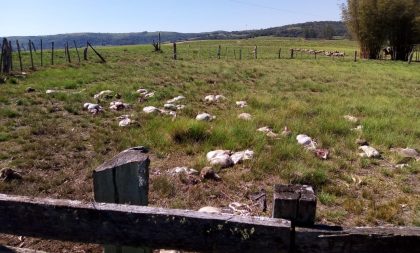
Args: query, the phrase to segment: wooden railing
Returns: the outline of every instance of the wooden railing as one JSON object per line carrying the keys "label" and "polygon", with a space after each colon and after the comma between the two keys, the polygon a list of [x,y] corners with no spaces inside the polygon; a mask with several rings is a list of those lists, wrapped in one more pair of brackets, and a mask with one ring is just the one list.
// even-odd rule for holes
{"label": "wooden railing", "polygon": [[[111,245],[124,253],[124,247],[177,249],[202,252],[259,252],[334,253],[413,253],[420,252],[420,228],[408,227],[381,227],[347,228],[312,225],[314,198],[305,188],[293,187],[276,187],[273,215],[286,217],[292,221],[276,218],[246,217],[229,214],[212,214],[193,211],[156,208],[138,205],[147,204],[148,179],[148,170],[149,160],[142,150],[125,151],[97,169],[94,175],[95,197],[97,202],[86,202],[56,199],[44,199],[0,194],[0,233],[54,240]],[[310,228],[294,227],[301,225],[299,219],[309,224]],[[14,252],[7,249],[0,246],[0,252]],[[119,184],[118,179],[123,179],[127,184]],[[130,203],[135,205],[125,205],[120,202]],[[298,194],[289,192],[299,190]],[[136,196],[130,201],[129,196]]]}

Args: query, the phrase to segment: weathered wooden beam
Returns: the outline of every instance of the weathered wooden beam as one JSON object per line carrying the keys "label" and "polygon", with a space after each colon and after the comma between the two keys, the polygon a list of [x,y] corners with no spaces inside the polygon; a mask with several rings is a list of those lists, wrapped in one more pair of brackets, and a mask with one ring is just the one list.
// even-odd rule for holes
{"label": "weathered wooden beam", "polygon": [[349,253],[408,253],[420,252],[420,228],[400,227],[369,227],[361,228],[335,229],[324,227],[310,229],[306,228],[296,228],[296,253],[340,253],[344,252]]}
{"label": "weathered wooden beam", "polygon": [[244,217],[227,214],[209,214],[192,211],[167,209],[137,206],[96,203],[84,203],[79,201],[44,199],[4,195],[0,194],[0,233],[19,235],[48,239],[89,243],[123,245],[137,247],[167,248],[206,252],[285,252],[289,249],[290,223],[284,220],[254,217]]}
{"label": "weathered wooden beam", "polygon": [[43,251],[29,249],[23,248],[19,248],[7,246],[4,246],[0,245],[0,253],[47,253]]}

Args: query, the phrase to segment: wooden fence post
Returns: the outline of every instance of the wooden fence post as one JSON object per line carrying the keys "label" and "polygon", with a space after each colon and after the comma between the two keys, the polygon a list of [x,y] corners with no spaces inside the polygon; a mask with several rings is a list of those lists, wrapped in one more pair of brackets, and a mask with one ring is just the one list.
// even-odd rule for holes
{"label": "wooden fence post", "polygon": [[291,49],[291,59],[295,58],[294,57],[294,49]]}
{"label": "wooden fence post", "polygon": [[103,55],[99,54],[100,53],[96,51],[92,45],[88,42],[87,41],[87,45],[94,51],[97,56],[101,59],[102,63],[106,63],[106,60],[101,56]]}
{"label": "wooden fence post", "polygon": [[177,60],[177,45],[175,41],[173,44],[173,59],[176,60]]}
{"label": "wooden fence post", "polygon": [[41,38],[40,42],[40,46],[41,58],[41,66],[43,66],[43,42]]}
{"label": "wooden fence post", "polygon": [[31,66],[32,70],[36,69],[34,67],[33,59],[32,48],[33,43],[29,40],[29,48],[30,52]]}
{"label": "wooden fence post", "polygon": [[54,65],[54,42],[52,42],[51,45],[51,65]]}
{"label": "wooden fence post", "polygon": [[[150,161],[148,156],[143,151],[143,149],[131,149],[124,151],[98,167],[93,173],[94,198],[96,202],[105,203],[125,204],[143,206],[148,206],[149,168]],[[151,252],[151,250],[146,248],[141,249],[137,249],[130,247],[108,245],[104,245],[104,253],[142,253]]]}
{"label": "wooden fence post", "polygon": [[354,54],[354,62],[357,62],[357,51],[355,51]]}
{"label": "wooden fence post", "polygon": [[3,71],[3,65],[4,49],[4,43],[1,43],[0,46],[0,73],[4,72]]}
{"label": "wooden fence post", "polygon": [[239,60],[242,60],[242,48],[240,48],[239,55]]}
{"label": "wooden fence post", "polygon": [[9,51],[10,55],[10,70],[13,71],[13,51],[12,42],[11,40],[7,43],[9,43],[9,47],[10,53]]}
{"label": "wooden fence post", "polygon": [[18,51],[19,61],[20,67],[20,71],[23,72],[23,67],[22,62],[21,51],[20,46],[18,40],[16,40],[17,49]]}
{"label": "wooden fence post", "polygon": [[79,65],[81,61],[80,59],[80,56],[77,45],[76,41],[74,39],[74,45],[77,53],[78,59]]}
{"label": "wooden fence post", "polygon": [[67,41],[66,44],[66,48],[67,52],[68,62],[71,63],[71,54],[70,56],[69,45]]}
{"label": "wooden fence post", "polygon": [[84,60],[87,61],[88,61],[88,46],[87,44],[83,51]]}
{"label": "wooden fence post", "polygon": [[35,45],[33,41],[31,41],[32,47],[34,52],[36,53],[36,49]]}
{"label": "wooden fence post", "polygon": [[278,52],[278,59],[281,59],[281,49],[282,51],[281,47]]}
{"label": "wooden fence post", "polygon": [[255,46],[254,51],[254,58],[257,59],[258,59],[258,48],[259,47]]}
{"label": "wooden fence post", "polygon": [[312,187],[304,185],[275,185],[274,197],[273,204],[273,218],[281,218],[290,220],[297,225],[304,226],[310,226],[314,225],[316,212],[316,205],[317,199],[315,195]]}

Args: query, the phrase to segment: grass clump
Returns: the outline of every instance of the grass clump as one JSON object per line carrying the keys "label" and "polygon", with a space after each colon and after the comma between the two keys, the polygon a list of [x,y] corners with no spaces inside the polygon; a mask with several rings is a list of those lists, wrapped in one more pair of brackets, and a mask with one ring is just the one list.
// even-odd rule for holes
{"label": "grass clump", "polygon": [[209,139],[210,135],[209,131],[207,129],[206,125],[200,122],[188,121],[179,121],[174,124],[169,131],[171,138],[174,142],[178,144],[195,143],[200,143],[205,141]]}

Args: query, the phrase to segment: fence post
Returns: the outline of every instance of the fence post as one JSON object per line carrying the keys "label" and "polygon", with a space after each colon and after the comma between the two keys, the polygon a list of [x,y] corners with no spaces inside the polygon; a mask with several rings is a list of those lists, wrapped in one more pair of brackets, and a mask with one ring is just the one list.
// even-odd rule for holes
{"label": "fence post", "polygon": [[[3,65],[4,49],[4,43],[1,43],[0,46],[1,50],[0,48],[0,73],[4,72],[3,71]],[[4,39],[3,40],[4,42]]]}
{"label": "fence post", "polygon": [[[98,167],[93,173],[93,178],[94,198],[96,202],[105,203],[125,204],[143,206],[148,206],[149,168],[150,160],[146,153],[141,148],[137,149],[135,148],[124,151]],[[137,248],[109,245],[104,245],[104,253],[150,253],[152,250],[145,248]]]}
{"label": "fence post", "polygon": [[217,55],[218,59],[221,59],[221,45],[219,45],[218,48]]}
{"label": "fence post", "polygon": [[54,65],[54,42],[52,42],[51,47],[51,65]]}
{"label": "fence post", "polygon": [[177,60],[177,45],[175,41],[173,44],[173,59],[176,60]]}
{"label": "fence post", "polygon": [[258,48],[259,47],[255,46],[254,51],[254,58],[257,59],[258,59]]}
{"label": "fence post", "polygon": [[33,59],[32,48],[33,42],[32,44],[31,40],[29,40],[29,48],[30,52],[31,66],[32,70],[36,69],[34,67]]}
{"label": "fence post", "polygon": [[315,221],[316,211],[316,202],[317,200],[312,187],[304,185],[274,185],[273,206],[272,218],[286,219],[291,221],[290,248],[290,252],[296,252],[296,226],[313,226]]}
{"label": "fence post", "polygon": [[67,41],[66,44],[66,48],[67,52],[68,62],[71,63],[71,54],[70,56],[69,45]]}
{"label": "fence post", "polygon": [[13,51],[12,42],[10,39],[9,43],[10,57],[10,70],[13,71]]}
{"label": "fence post", "polygon": [[357,51],[355,51],[354,54],[354,62],[357,62]]}
{"label": "fence post", "polygon": [[239,55],[239,60],[242,60],[242,48],[240,48]]}
{"label": "fence post", "polygon": [[278,59],[281,59],[281,47],[278,52]]}
{"label": "fence post", "polygon": [[294,57],[294,49],[291,49],[291,59],[295,58]]}
{"label": "fence post", "polygon": [[40,46],[41,58],[41,66],[43,66],[43,42],[41,38],[40,42]]}
{"label": "fence post", "polygon": [[80,59],[80,56],[77,45],[76,41],[74,39],[74,45],[77,53],[78,59],[79,65],[81,61]]}
{"label": "fence post", "polygon": [[101,56],[103,55],[99,54],[99,51],[98,53],[88,41],[87,44],[93,51],[94,51],[97,56],[101,59],[102,63],[106,63],[106,60]]}
{"label": "fence post", "polygon": [[18,40],[16,40],[17,47],[19,59],[20,69],[22,73],[23,71],[23,67],[22,62],[21,51],[20,46]]}

